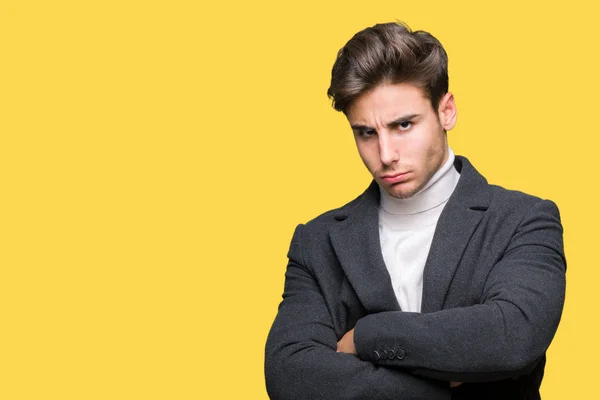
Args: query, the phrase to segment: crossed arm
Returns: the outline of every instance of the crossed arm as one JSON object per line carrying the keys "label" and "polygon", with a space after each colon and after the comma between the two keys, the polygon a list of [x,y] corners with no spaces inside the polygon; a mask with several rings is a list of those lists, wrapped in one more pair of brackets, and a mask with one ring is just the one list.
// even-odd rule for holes
{"label": "crossed arm", "polygon": [[[294,245],[290,251],[284,297],[267,342],[265,371],[269,395],[274,399],[427,399],[450,399],[450,381],[489,381],[518,376],[530,371],[548,347],[558,325],[564,299],[565,279],[565,263],[562,248],[562,230],[556,208],[552,202],[542,201],[532,208],[521,224],[503,257],[493,268],[486,281],[481,303],[470,307],[448,309],[426,314],[392,311],[368,315],[358,321],[355,327],[338,342],[331,319],[317,282]],[[378,357],[375,352],[400,348],[407,357]]]}
{"label": "crossed arm", "polygon": [[286,276],[284,295],[275,320],[267,339],[265,359],[265,372],[267,391],[272,400],[338,399],[359,400],[399,399],[406,400],[430,399],[435,400],[450,400],[449,385],[414,376],[404,371],[380,366],[359,359],[356,355],[337,353],[337,339],[329,313],[319,288],[309,270],[297,261],[295,252],[291,251]]}

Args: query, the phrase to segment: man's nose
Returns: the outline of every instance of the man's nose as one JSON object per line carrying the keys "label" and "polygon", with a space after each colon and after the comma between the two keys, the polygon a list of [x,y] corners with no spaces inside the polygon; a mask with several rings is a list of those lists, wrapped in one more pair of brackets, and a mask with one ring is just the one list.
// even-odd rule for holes
{"label": "man's nose", "polygon": [[398,160],[398,153],[396,148],[392,137],[387,133],[381,133],[379,136],[379,146],[380,156],[381,162],[385,165],[390,165]]}

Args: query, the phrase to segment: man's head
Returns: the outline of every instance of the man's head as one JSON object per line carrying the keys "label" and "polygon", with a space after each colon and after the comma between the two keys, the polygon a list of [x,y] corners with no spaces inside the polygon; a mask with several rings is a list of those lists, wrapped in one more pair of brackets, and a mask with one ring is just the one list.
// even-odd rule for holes
{"label": "man's head", "polygon": [[332,71],[332,79],[328,94],[333,100],[334,107],[346,115],[353,130],[359,154],[376,181],[392,196],[407,199],[424,187],[433,175],[448,158],[448,148],[446,132],[454,127],[456,120],[456,108],[453,96],[448,90],[447,55],[438,40],[426,32],[412,32],[404,25],[391,23],[377,25],[357,33],[339,52]]}
{"label": "man's head", "polygon": [[435,111],[442,97],[448,90],[447,54],[438,40],[427,32],[421,31],[412,32],[409,27],[400,23],[384,23],[365,29],[354,35],[338,53],[332,71],[331,84],[327,93],[332,100],[334,108],[346,114],[348,108],[357,97],[379,85],[390,83],[409,83],[419,87],[430,101]]}

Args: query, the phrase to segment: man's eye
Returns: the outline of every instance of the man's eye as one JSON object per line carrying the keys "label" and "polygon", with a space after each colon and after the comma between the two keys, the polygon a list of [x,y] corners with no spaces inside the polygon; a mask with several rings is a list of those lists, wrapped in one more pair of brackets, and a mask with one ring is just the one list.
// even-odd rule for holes
{"label": "man's eye", "polygon": [[405,130],[409,129],[412,125],[413,124],[409,121],[402,121],[404,122],[400,122],[398,125],[400,129],[401,130]]}
{"label": "man's eye", "polygon": [[359,131],[359,136],[364,137],[362,138],[367,138],[372,136],[376,134],[376,131],[374,130],[363,130]]}

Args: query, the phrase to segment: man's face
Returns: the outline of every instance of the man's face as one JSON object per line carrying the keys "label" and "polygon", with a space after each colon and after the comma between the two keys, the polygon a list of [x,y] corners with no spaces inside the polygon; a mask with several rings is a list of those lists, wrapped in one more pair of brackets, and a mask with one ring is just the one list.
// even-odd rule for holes
{"label": "man's face", "polygon": [[437,110],[433,110],[431,103],[417,86],[406,83],[398,84],[382,84],[358,97],[351,105],[346,114],[352,128],[359,153],[365,165],[379,185],[395,198],[408,198],[419,191],[448,158],[448,148],[446,131],[452,129],[456,121],[456,108],[452,94],[448,93],[443,97]]}

